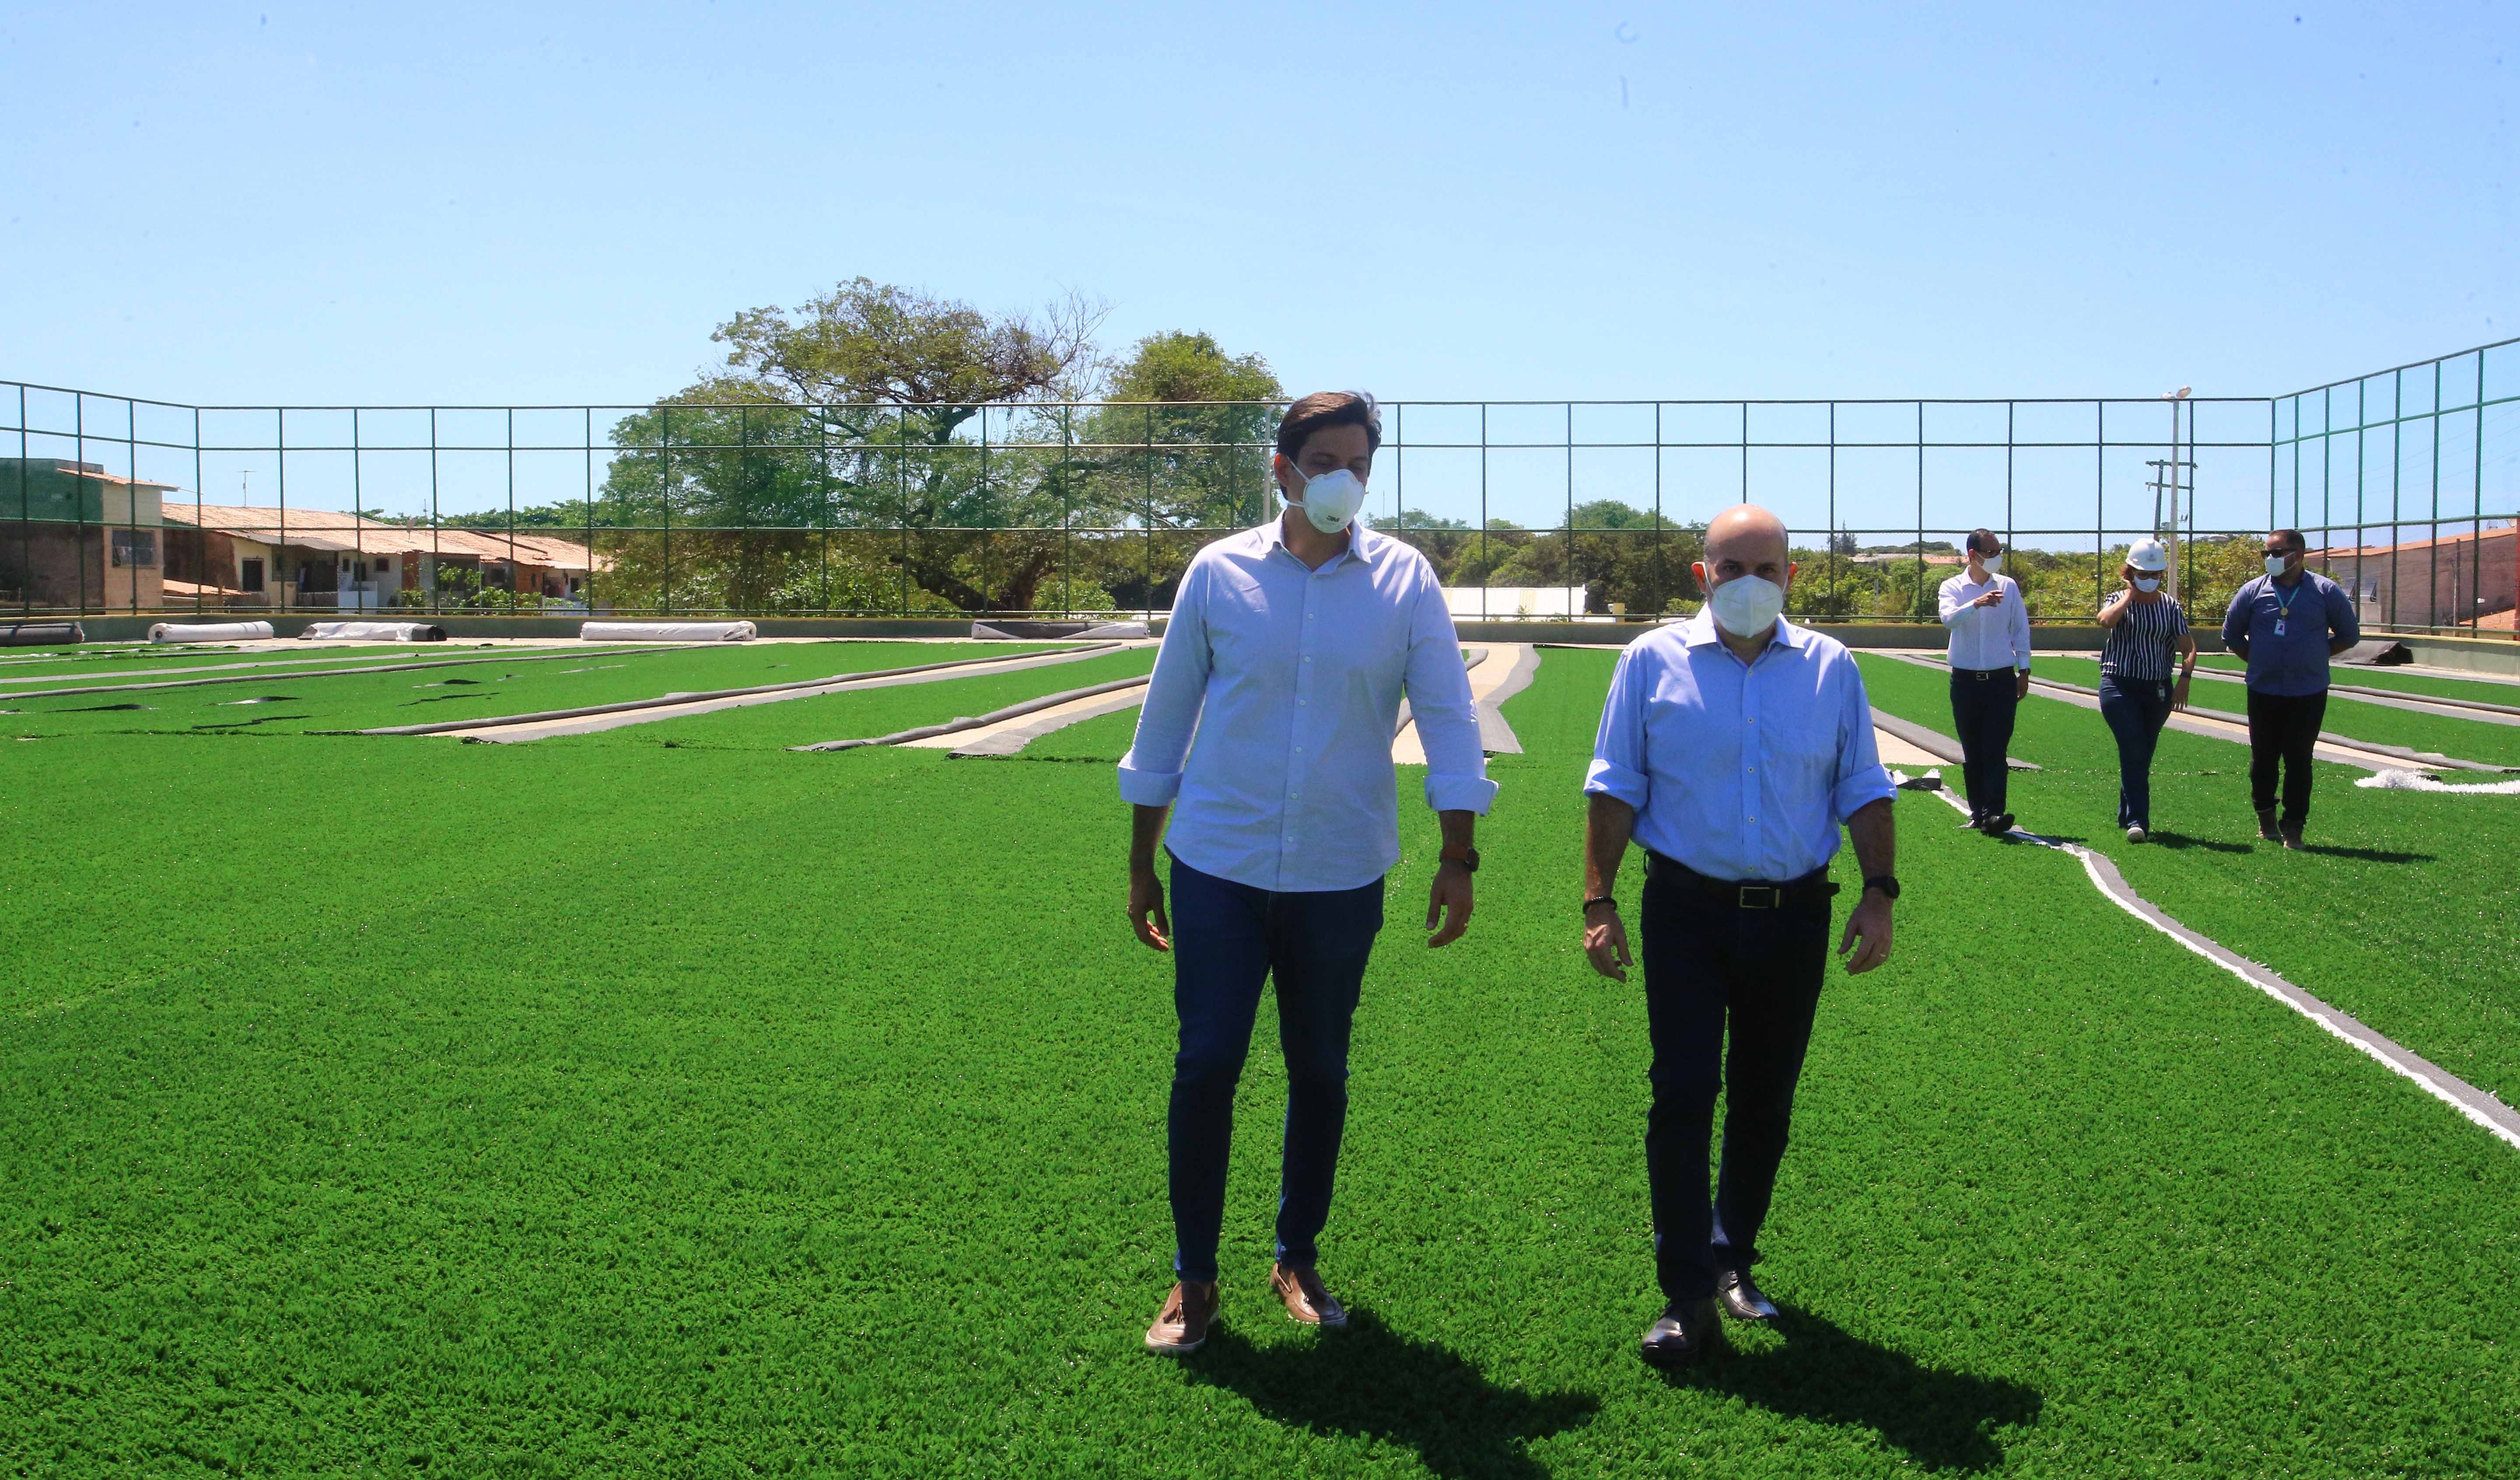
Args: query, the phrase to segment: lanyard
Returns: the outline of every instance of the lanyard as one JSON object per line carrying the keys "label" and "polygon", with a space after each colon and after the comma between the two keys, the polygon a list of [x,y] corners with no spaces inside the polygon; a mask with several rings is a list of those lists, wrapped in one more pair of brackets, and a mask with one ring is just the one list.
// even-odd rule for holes
{"label": "lanyard", "polygon": [[2273,577],[2268,577],[2270,590],[2278,603],[2278,618],[2288,617],[2289,606],[2307,585],[2306,577],[2308,572],[2305,571],[2303,580],[2297,582],[2289,595],[2284,594],[2283,590]]}

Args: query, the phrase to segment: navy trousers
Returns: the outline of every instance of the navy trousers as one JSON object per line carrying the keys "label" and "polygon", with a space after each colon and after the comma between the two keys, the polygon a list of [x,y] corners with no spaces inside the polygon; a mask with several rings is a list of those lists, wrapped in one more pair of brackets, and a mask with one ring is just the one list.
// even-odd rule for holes
{"label": "navy trousers", "polygon": [[2099,681],[2099,709],[2117,743],[2121,774],[2121,792],[2117,826],[2149,828],[2149,769],[2160,734],[2172,710],[2170,681],[2126,679],[2104,672]]}
{"label": "navy trousers", "polygon": [[[1713,1295],[1719,1267],[1744,1271],[1752,1264],[1788,1137],[1792,1102],[1824,977],[1831,914],[1828,902],[1772,910],[1741,910],[1678,879],[1676,871],[1650,857],[1641,909],[1642,952],[1652,1056],[1645,1146],[1659,1285],[1667,1301],[1689,1301]],[[1711,1204],[1708,1168],[1718,1090],[1725,1091],[1726,1113],[1721,1164]]]}
{"label": "navy trousers", "polygon": [[1208,875],[1173,859],[1170,901],[1179,1036],[1168,1116],[1169,1184],[1177,1245],[1174,1269],[1184,1281],[1216,1280],[1236,1089],[1246,1057],[1264,981],[1274,981],[1287,1081],[1276,1257],[1291,1267],[1311,1266],[1328,1214],[1347,1103],[1346,1081],[1351,1025],[1374,937],[1382,923],[1383,880],[1340,891],[1272,892]]}
{"label": "navy trousers", "polygon": [[1950,685],[1955,725],[1963,752],[1963,784],[1972,818],[1985,819],[2005,813],[2008,782],[2007,748],[2014,730],[2018,701],[2014,669],[1992,670],[1953,670]]}

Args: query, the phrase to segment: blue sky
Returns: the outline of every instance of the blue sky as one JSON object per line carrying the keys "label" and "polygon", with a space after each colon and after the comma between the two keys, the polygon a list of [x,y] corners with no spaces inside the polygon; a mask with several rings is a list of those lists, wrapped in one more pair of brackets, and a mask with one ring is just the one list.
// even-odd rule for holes
{"label": "blue sky", "polygon": [[9,148],[0,153],[0,377],[206,403],[635,402],[681,385],[710,357],[709,329],[742,306],[789,303],[859,273],[1007,310],[1075,291],[1108,300],[1107,344],[1181,327],[1264,354],[1292,387],[1363,384],[1389,398],[1793,396],[2263,394],[2520,334],[2520,215],[2513,206],[2520,8],[2492,0],[2391,6],[1308,7],[1222,8],[677,5],[631,7],[12,6],[0,12]]}

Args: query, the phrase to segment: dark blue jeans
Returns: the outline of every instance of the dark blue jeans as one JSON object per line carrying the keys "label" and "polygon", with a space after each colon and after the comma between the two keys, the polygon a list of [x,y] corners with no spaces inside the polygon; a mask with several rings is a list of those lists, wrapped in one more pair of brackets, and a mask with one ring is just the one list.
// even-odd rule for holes
{"label": "dark blue jeans", "polygon": [[2098,684],[2100,713],[2117,741],[2122,783],[2117,826],[2149,828],[2149,770],[2160,734],[2172,710],[2171,681],[2125,679],[2104,672]]}
{"label": "dark blue jeans", "polygon": [[1236,1088],[1245,1061],[1264,981],[1274,980],[1287,1080],[1276,1258],[1291,1267],[1311,1266],[1328,1214],[1347,1103],[1346,1081],[1351,1025],[1374,936],[1382,924],[1383,880],[1338,892],[1271,892],[1208,875],[1173,859],[1170,906],[1180,1035],[1168,1114],[1169,1183],[1177,1243],[1175,1269],[1183,1280],[1215,1280],[1222,1227]]}
{"label": "dark blue jeans", "polygon": [[1955,727],[1963,751],[1963,784],[1972,818],[1992,818],[2005,812],[2008,783],[2007,749],[2014,731],[2018,701],[2014,669],[2007,668],[1986,671],[1953,670],[1950,686]]}
{"label": "dark blue jeans", "polygon": [[[1641,906],[1642,951],[1652,1058],[1645,1146],[1659,1284],[1667,1301],[1697,1300],[1713,1295],[1719,1267],[1744,1271],[1752,1264],[1788,1137],[1792,1104],[1823,980],[1831,917],[1828,903],[1776,910],[1739,910],[1677,880],[1669,868],[1650,862]],[[1710,1205],[1708,1164],[1718,1090],[1726,1092],[1726,1116],[1721,1164]]]}

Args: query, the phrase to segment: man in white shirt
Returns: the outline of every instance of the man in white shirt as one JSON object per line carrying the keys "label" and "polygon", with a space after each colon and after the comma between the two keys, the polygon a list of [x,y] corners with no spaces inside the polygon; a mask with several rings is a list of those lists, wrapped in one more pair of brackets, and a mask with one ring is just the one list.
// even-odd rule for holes
{"label": "man in white shirt", "polygon": [[[1424,791],[1444,839],[1425,917],[1432,947],[1460,938],[1472,913],[1473,823],[1492,801],[1464,662],[1436,573],[1418,551],[1354,523],[1381,430],[1371,397],[1327,391],[1296,400],[1280,424],[1274,471],[1289,505],[1280,519],[1207,545],[1185,570],[1119,787],[1134,809],[1128,913],[1142,942],[1174,955],[1179,1040],[1168,1115],[1168,1156],[1178,1281],[1146,1337],[1148,1349],[1173,1355],[1197,1350],[1214,1319],[1233,1102],[1264,982],[1274,978],[1288,1083],[1273,1290],[1296,1322],[1337,1327],[1347,1317],[1317,1273],[1317,1239],[1327,1221],[1345,1116],[1349,1031],[1382,908],[1384,876],[1399,857],[1392,742],[1405,694],[1429,763]],[[1154,866],[1158,840],[1172,857],[1172,919]]]}
{"label": "man in white shirt", "polygon": [[[1879,762],[1861,672],[1842,644],[1780,617],[1793,569],[1785,527],[1767,510],[1740,504],[1709,522],[1697,577],[1710,598],[1700,615],[1631,643],[1613,674],[1587,781],[1584,944],[1594,968],[1623,982],[1632,957],[1612,888],[1632,836],[1648,854],[1640,911],[1651,1065],[1645,1151],[1663,1312],[1642,1336],[1640,1355],[1656,1365],[1691,1362],[1717,1339],[1718,1310],[1742,1321],[1773,1321],[1778,1313],[1749,1275],[1788,1137],[1792,1103],[1824,977],[1835,884],[1827,877],[1842,825],[1852,835],[1865,884],[1837,947],[1850,972],[1867,972],[1890,958],[1896,880],[1892,785]],[[1727,1101],[1719,1186],[1710,1204],[1707,1164],[1718,1090]]]}
{"label": "man in white shirt", "polygon": [[1950,629],[1948,656],[1954,724],[1963,752],[1963,781],[1970,811],[1969,826],[1997,837],[2008,832],[2016,821],[2006,808],[2008,778],[2007,753],[2019,703],[2028,693],[2032,656],[2030,621],[2018,583],[2002,573],[2002,543],[1984,527],[1967,537],[1965,569],[1942,583],[1938,604],[1941,621]]}

